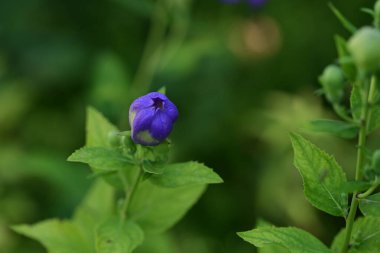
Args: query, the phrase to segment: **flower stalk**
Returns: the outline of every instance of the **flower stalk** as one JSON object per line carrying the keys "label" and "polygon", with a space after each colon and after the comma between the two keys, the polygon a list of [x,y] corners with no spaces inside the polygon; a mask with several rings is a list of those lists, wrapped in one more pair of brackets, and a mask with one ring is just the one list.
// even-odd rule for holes
{"label": "flower stalk", "polygon": [[[371,106],[375,95],[377,79],[374,75],[368,88],[368,82],[364,82],[363,88],[365,92],[364,91],[363,103],[359,127],[360,128],[359,133],[358,141],[357,160],[356,167],[355,180],[358,181],[363,178],[365,161],[365,152],[366,140],[368,132],[368,126],[370,121],[371,115]],[[359,203],[358,196],[360,193],[354,191],[349,212],[346,221],[346,232],[344,242],[342,248],[341,253],[346,253],[349,248],[353,226],[355,219],[358,206]]]}

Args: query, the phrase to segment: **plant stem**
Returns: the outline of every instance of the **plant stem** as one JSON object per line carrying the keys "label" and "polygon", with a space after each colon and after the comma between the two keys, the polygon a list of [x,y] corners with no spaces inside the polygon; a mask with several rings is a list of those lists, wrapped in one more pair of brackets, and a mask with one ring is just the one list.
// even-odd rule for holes
{"label": "plant stem", "polygon": [[144,171],[141,165],[140,165],[138,174],[131,188],[129,190],[127,184],[126,179],[123,173],[120,173],[120,176],[123,182],[125,189],[125,198],[122,205],[120,213],[120,217],[122,222],[124,222],[126,218],[129,205],[130,204],[137,189],[143,175]]}
{"label": "plant stem", "polygon": [[[373,77],[369,88],[367,83],[364,83],[364,94],[362,112],[361,110],[360,128],[358,141],[357,160],[356,167],[355,180],[361,180],[363,176],[363,172],[365,163],[365,151],[366,139],[367,135],[368,123],[370,120],[370,102],[372,102],[372,97],[374,96],[374,92],[376,88],[376,79],[377,78]],[[349,243],[351,238],[352,230],[355,219],[356,214],[358,205],[358,197],[357,199],[358,192],[354,192],[352,197],[351,204],[348,216],[346,220],[346,232],[344,242],[340,253],[346,253],[349,247]]]}
{"label": "plant stem", "polygon": [[357,195],[357,199],[358,198],[360,199],[365,198],[372,194],[376,189],[379,185],[380,184],[376,184],[372,186],[365,192]]}

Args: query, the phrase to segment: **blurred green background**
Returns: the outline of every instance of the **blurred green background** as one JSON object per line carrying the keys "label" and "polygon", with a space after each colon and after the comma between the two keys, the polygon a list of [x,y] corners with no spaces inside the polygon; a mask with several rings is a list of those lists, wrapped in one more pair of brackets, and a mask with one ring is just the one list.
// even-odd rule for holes
{"label": "blurred green background", "polygon": [[[257,252],[255,248],[237,237],[234,232],[251,229],[260,217],[280,226],[290,225],[305,228],[329,245],[333,236],[343,225],[343,220],[330,217],[313,208],[304,198],[301,179],[292,163],[292,153],[288,136],[288,131],[302,131],[307,120],[322,117],[334,117],[328,104],[314,92],[318,87],[317,78],[324,66],[332,62],[336,57],[333,34],[349,36],[329,10],[325,1],[307,1],[301,0],[283,1],[269,0],[263,8],[255,9],[246,4],[228,5],[215,0],[95,0],[91,1],[25,0],[2,1],[0,7],[0,253],[36,253],[45,251],[38,243],[13,233],[9,228],[10,224],[29,223],[52,217],[70,217],[74,208],[82,198],[91,182],[88,167],[66,162],[67,155],[84,144],[85,109],[88,104],[95,107],[123,129],[128,129],[128,106],[133,98],[166,85],[168,97],[179,106],[180,117],[171,136],[174,146],[173,161],[199,160],[212,167],[224,178],[225,183],[211,187],[186,217],[167,234],[156,239],[138,251],[144,253],[233,253]],[[356,144],[323,135],[307,135],[310,139],[337,157],[338,161],[351,172]],[[360,7],[371,7],[372,1],[338,1],[332,1],[354,24],[361,25],[371,22],[369,16],[359,11]]]}

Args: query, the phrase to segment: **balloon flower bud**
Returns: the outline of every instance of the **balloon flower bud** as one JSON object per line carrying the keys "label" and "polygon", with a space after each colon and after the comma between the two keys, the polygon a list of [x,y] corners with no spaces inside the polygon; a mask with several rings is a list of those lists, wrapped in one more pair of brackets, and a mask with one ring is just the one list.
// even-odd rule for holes
{"label": "balloon flower bud", "polygon": [[135,143],[147,146],[154,146],[159,144],[166,139],[172,130],[174,122],[175,122],[178,116],[178,112],[177,108],[164,94],[157,92],[153,92],[136,99],[131,105],[129,111],[129,121],[131,128],[131,138]]}
{"label": "balloon flower bud", "polygon": [[367,71],[375,71],[380,69],[380,31],[374,28],[368,27],[364,27],[357,31],[350,39],[348,43],[348,48],[352,55],[354,61],[358,68]]}
{"label": "balloon flower bud", "polygon": [[338,103],[342,99],[344,92],[344,75],[342,71],[338,66],[334,65],[328,65],[324,70],[322,74],[319,79],[328,100],[332,103]]}

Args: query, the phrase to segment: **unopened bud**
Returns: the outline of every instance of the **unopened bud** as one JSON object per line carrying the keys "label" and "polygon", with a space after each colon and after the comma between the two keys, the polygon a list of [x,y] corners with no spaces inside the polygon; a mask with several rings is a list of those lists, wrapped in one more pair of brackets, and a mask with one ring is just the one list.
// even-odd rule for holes
{"label": "unopened bud", "polygon": [[344,83],[345,85],[344,75],[342,71],[338,66],[334,65],[328,65],[324,70],[322,74],[319,79],[328,100],[332,103],[338,103],[342,99],[344,92]]}
{"label": "unopened bud", "polygon": [[363,70],[369,72],[375,71],[380,69],[380,31],[374,28],[368,27],[364,27],[357,31],[350,39],[348,43],[348,48],[352,56],[354,61],[358,68]]}

